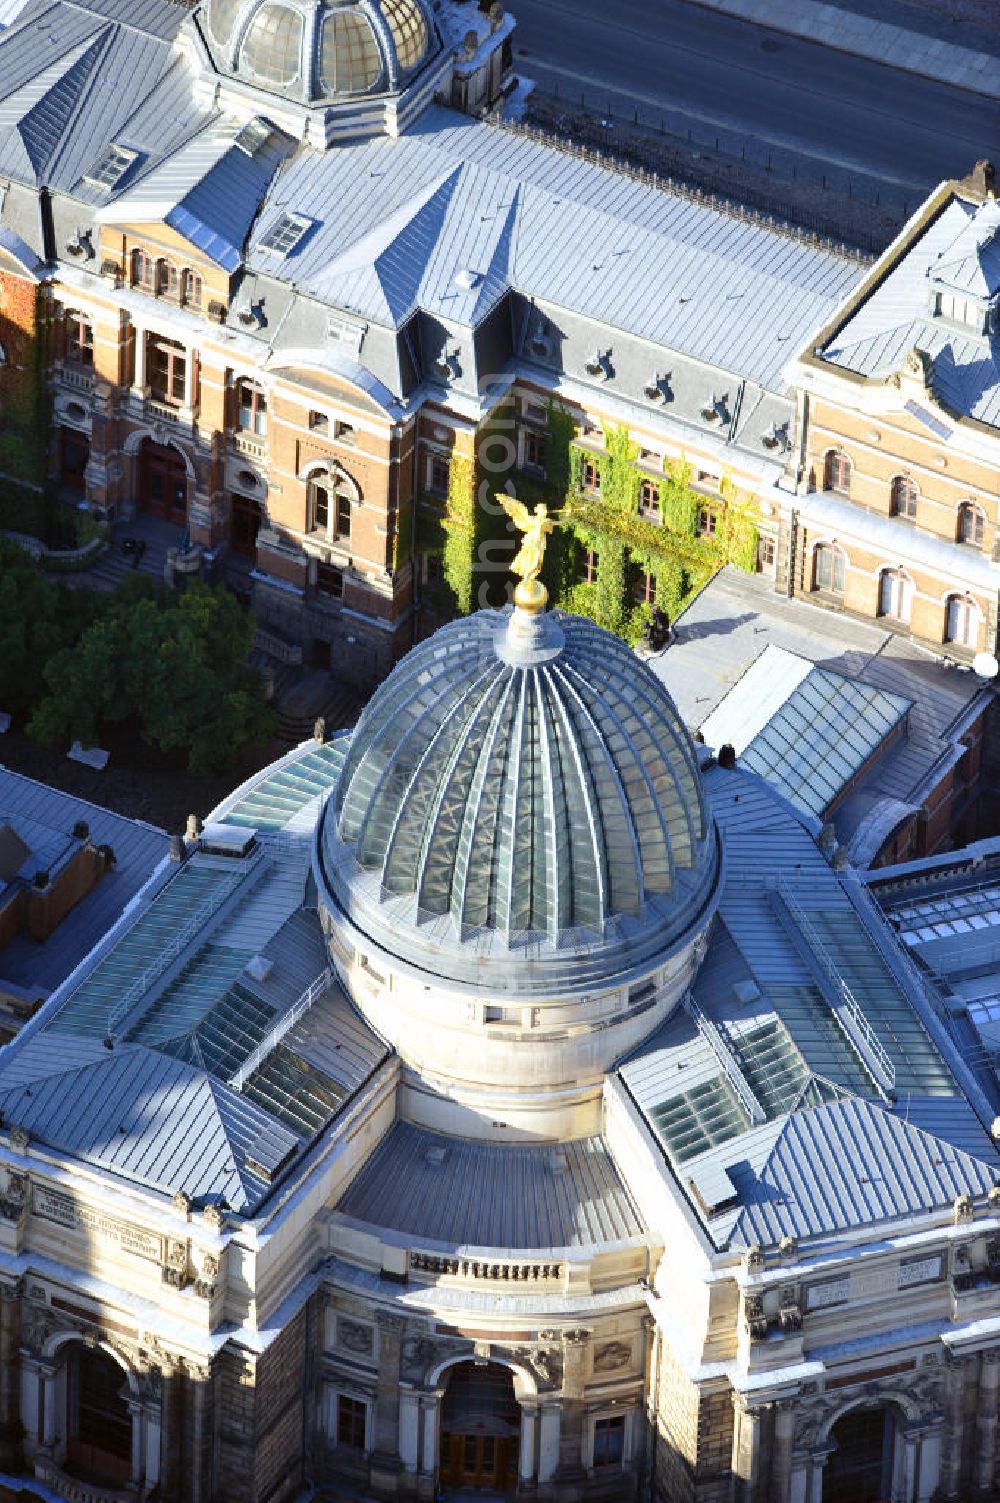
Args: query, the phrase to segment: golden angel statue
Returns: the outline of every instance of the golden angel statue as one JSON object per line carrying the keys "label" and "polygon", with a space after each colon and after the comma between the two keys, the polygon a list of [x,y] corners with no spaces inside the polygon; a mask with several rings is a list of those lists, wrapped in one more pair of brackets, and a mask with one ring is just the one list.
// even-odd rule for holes
{"label": "golden angel statue", "polygon": [[518,530],[524,534],[521,546],[511,565],[511,571],[527,582],[537,580],[542,568],[546,544],[546,536],[554,531],[556,523],[554,518],[550,517],[545,503],[540,503],[532,513],[524,503],[501,492],[496,498]]}

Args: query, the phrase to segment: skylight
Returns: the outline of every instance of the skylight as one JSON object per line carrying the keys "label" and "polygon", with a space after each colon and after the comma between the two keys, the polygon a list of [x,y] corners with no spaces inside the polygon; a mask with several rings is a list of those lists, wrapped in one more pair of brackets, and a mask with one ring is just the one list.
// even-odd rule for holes
{"label": "skylight", "polygon": [[259,242],[259,249],[275,252],[280,255],[287,255],[295,248],[312,224],[312,220],[299,213],[281,213],[277,220]]}
{"label": "skylight", "polygon": [[273,133],[273,129],[269,122],[262,117],[257,116],[244,124],[234,139],[234,145],[252,159],[261,150],[271,137]]}
{"label": "skylight", "polygon": [[137,158],[138,153],[117,143],[110,143],[91,169],[84,174],[84,180],[97,187],[104,189],[110,189],[116,186]]}

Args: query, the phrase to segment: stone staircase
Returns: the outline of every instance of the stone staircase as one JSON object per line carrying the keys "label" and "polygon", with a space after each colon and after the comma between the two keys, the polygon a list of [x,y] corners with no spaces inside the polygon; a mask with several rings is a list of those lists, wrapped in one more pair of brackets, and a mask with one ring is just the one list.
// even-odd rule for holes
{"label": "stone staircase", "polygon": [[279,738],[293,746],[312,736],[316,719],[323,716],[328,734],[353,726],[360,712],[362,701],[356,690],[335,679],[325,670],[314,670],[295,682],[280,686],[276,695],[275,706]]}
{"label": "stone staircase", "polygon": [[162,537],[144,538],[145,549],[137,563],[135,554],[123,552],[122,538],[114,538],[92,566],[86,571],[88,579],[95,587],[108,590],[114,590],[124,577],[134,572],[145,574],[155,578],[159,583],[163,582],[168,549],[172,544]]}

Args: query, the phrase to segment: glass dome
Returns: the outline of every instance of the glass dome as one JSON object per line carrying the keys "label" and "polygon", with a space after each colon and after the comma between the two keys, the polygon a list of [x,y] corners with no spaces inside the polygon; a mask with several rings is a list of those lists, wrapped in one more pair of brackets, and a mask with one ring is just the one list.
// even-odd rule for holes
{"label": "glass dome", "polygon": [[421,0],[243,0],[208,0],[205,12],[207,36],[218,66],[252,83],[311,103],[395,90],[424,62],[431,49],[432,31]]}
{"label": "glass dome", "polygon": [[459,979],[480,972],[484,957],[558,957],[562,967],[576,950],[598,969],[622,968],[625,956],[669,945],[699,916],[716,882],[717,846],[691,741],[666,690],[625,644],[586,619],[550,614],[537,618],[526,638],[509,629],[521,612],[484,612],[454,623],[411,651],[372,698],[353,736],[344,768],[323,817],[320,862],[337,905],[389,952]]}

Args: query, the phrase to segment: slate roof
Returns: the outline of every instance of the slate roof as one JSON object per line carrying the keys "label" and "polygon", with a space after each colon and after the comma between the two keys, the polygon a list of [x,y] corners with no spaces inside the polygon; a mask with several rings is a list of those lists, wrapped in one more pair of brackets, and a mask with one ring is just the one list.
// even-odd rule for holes
{"label": "slate roof", "polygon": [[345,1217],[394,1229],[433,1247],[532,1250],[550,1254],[560,1249],[629,1240],[643,1236],[643,1223],[603,1141],[598,1136],[559,1143],[517,1145],[477,1142],[434,1133],[400,1121],[389,1132],[338,1203],[337,1211]]}
{"label": "slate roof", "polygon": [[929,291],[936,284],[978,297],[995,296],[1000,288],[1000,206],[994,198],[977,205],[953,197],[940,213],[914,241],[885,278],[829,338],[820,353],[826,362],[881,380],[895,372],[910,349],[916,347],[931,357],[931,387],[948,410],[1000,428],[1000,333],[982,334],[932,317],[928,302]]}

